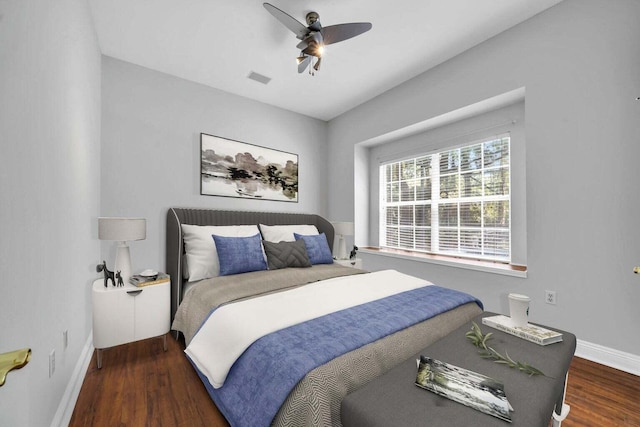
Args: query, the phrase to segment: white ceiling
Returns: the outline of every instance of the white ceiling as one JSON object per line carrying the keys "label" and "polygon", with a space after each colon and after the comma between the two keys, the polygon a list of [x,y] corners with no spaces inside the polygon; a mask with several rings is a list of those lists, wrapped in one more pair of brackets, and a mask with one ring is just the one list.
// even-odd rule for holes
{"label": "white ceiling", "polygon": [[[320,72],[313,76],[306,73],[298,74],[295,58],[298,54],[295,35],[267,12],[260,0],[89,0],[102,54],[323,120],[329,120],[556,4],[562,0],[407,0],[385,1],[345,0],[269,0],[272,4],[304,23],[306,14],[312,10],[318,12],[323,26],[352,22],[372,22],[373,29],[357,37],[327,47]],[[273,79],[266,85],[247,78],[252,71]]]}

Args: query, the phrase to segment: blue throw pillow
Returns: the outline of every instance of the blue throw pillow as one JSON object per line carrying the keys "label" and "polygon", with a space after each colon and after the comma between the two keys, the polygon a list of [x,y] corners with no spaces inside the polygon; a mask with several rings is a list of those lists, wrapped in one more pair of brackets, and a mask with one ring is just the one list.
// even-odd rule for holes
{"label": "blue throw pillow", "polygon": [[304,241],[311,264],[329,264],[333,263],[332,253],[327,241],[326,236],[324,233],[317,235],[301,235],[294,232],[294,236],[297,241],[301,239]]}
{"label": "blue throw pillow", "polygon": [[259,233],[250,237],[229,237],[212,235],[216,246],[220,267],[220,275],[223,276],[267,269],[267,265],[265,260],[261,242],[261,237]]}

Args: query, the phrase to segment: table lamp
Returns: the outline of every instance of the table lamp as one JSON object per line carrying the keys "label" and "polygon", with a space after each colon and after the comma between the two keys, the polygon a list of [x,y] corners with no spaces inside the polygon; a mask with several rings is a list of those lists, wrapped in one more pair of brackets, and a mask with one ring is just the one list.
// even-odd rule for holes
{"label": "table lamp", "polygon": [[124,283],[128,283],[131,273],[131,261],[129,247],[126,241],[141,240],[146,239],[146,219],[142,218],[101,217],[98,217],[98,236],[100,240],[104,240],[119,241],[116,254],[114,273],[120,272],[122,278]]}
{"label": "table lamp", "polygon": [[353,235],[354,231],[354,222],[332,222],[337,240],[338,244],[336,259],[343,260],[348,259],[348,253],[346,249],[346,243],[345,236],[349,236]]}

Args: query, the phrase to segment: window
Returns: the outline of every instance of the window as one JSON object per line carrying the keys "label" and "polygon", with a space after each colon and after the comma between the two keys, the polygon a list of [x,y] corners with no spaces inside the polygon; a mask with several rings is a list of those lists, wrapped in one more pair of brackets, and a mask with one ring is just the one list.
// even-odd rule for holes
{"label": "window", "polygon": [[510,176],[510,136],[506,134],[486,139],[472,144],[380,165],[380,242],[383,247],[403,249],[427,253],[507,262],[511,262],[511,230],[510,209],[511,205]]}

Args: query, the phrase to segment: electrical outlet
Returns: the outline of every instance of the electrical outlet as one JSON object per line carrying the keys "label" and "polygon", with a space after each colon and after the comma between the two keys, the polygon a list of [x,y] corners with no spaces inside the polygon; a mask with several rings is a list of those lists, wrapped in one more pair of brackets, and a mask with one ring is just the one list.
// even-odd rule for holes
{"label": "electrical outlet", "polygon": [[55,371],[55,349],[53,349],[49,354],[49,377],[50,379],[53,375]]}
{"label": "electrical outlet", "polygon": [[63,349],[66,349],[68,345],[68,330],[64,330],[63,333]]}
{"label": "electrical outlet", "polygon": [[556,291],[545,290],[545,302],[548,304],[555,305],[557,304]]}

